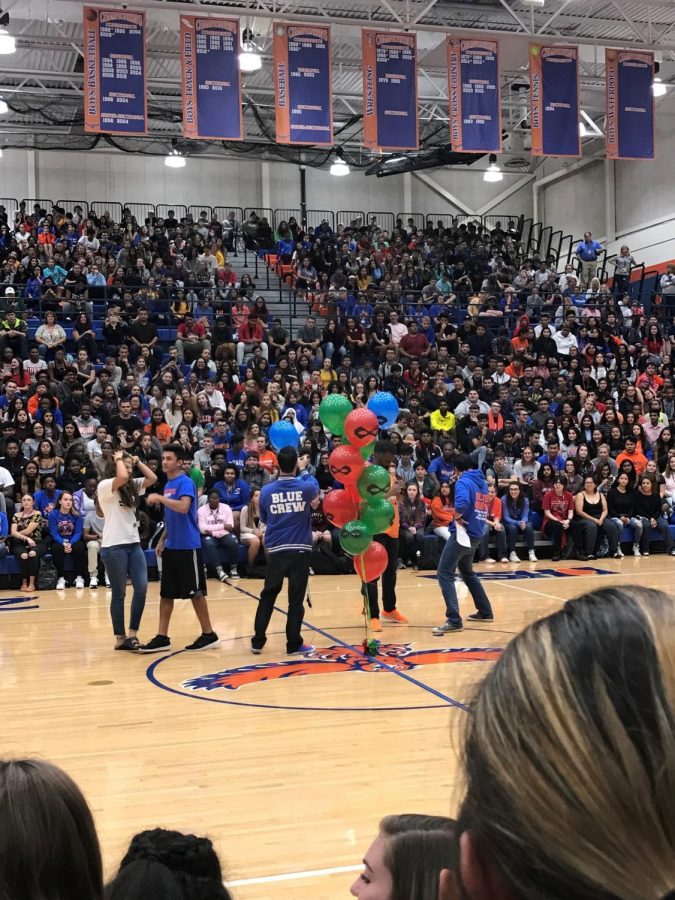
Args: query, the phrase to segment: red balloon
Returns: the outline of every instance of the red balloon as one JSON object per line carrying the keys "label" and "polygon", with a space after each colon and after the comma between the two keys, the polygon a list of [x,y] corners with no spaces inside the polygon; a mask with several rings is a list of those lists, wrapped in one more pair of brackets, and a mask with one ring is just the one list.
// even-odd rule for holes
{"label": "red balloon", "polygon": [[345,420],[344,427],[344,435],[354,447],[360,448],[368,445],[377,440],[378,432],[378,421],[376,416],[373,412],[366,408],[357,408],[348,414]]}
{"label": "red balloon", "polygon": [[386,569],[388,564],[388,553],[384,546],[374,540],[365,552],[354,557],[353,562],[356,573],[366,582],[374,581],[382,575]]}
{"label": "red balloon", "polygon": [[333,490],[325,494],[323,501],[323,511],[330,524],[341,527],[349,521],[358,518],[359,510],[359,504],[353,500],[345,490]]}
{"label": "red balloon", "polygon": [[365,467],[365,462],[362,458],[358,449],[350,445],[340,445],[331,452],[329,459],[329,466],[331,473],[335,479],[343,484],[354,484],[358,479],[362,473]]}

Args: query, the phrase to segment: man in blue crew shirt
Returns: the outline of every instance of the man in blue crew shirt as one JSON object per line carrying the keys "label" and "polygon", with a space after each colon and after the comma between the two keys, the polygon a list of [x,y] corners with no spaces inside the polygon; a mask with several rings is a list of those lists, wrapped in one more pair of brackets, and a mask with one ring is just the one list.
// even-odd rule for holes
{"label": "man in blue crew shirt", "polygon": [[311,520],[311,503],[319,494],[319,485],[313,477],[298,478],[298,454],[293,447],[284,447],[277,455],[280,472],[278,479],[263,486],[259,500],[260,517],[266,528],[264,542],[268,558],[264,588],[261,593],[255,620],[251,649],[254,654],[260,654],[266,642],[266,633],[277,597],[282,587],[284,578],[288,577],[288,612],[286,626],[286,648],[288,654],[305,653],[314,648],[303,644],[301,629],[304,613],[304,601],[309,575],[309,564],[312,545]]}
{"label": "man in blue crew shirt", "polygon": [[206,597],[206,577],[201,552],[201,536],[197,521],[197,494],[194,481],[181,470],[184,453],[181,444],[171,443],[164,446],[162,454],[162,468],[167,477],[163,495],[155,493],[147,496],[146,501],[149,506],[164,506],[165,528],[156,549],[157,554],[162,560],[159,621],[158,633],[151,641],[139,648],[142,653],[162,652],[171,648],[168,632],[175,599],[190,599],[202,629],[201,635],[184,649],[194,651],[217,647],[220,641],[211,624]]}

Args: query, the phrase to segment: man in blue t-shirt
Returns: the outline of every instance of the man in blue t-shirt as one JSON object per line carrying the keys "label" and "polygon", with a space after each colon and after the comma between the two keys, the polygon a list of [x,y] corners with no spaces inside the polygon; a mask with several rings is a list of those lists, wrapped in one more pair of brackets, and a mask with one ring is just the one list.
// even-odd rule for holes
{"label": "man in blue t-shirt", "polygon": [[213,487],[219,494],[223,503],[227,504],[233,512],[235,532],[239,530],[241,511],[248,503],[250,499],[251,490],[248,484],[243,479],[239,478],[236,466],[228,463],[223,470],[223,479],[216,482]]}
{"label": "man in blue t-shirt", "polygon": [[163,495],[155,493],[147,496],[146,501],[149,506],[164,506],[165,527],[156,549],[157,555],[162,560],[159,624],[157,635],[148,643],[140,647],[140,652],[147,653],[160,652],[171,648],[168,632],[175,599],[190,598],[202,630],[202,635],[184,649],[197,651],[218,646],[220,641],[211,624],[206,597],[206,577],[201,552],[201,536],[197,521],[197,494],[194,481],[182,471],[184,451],[180,444],[172,443],[164,446],[162,453],[162,468],[167,477]]}
{"label": "man in blue t-shirt", "polygon": [[428,468],[428,474],[435,479],[437,486],[444,482],[448,482],[452,481],[455,474],[455,466],[454,462],[455,446],[453,442],[445,442],[442,446],[442,455],[433,459]]}
{"label": "man in blue t-shirt", "polygon": [[282,587],[284,578],[288,577],[288,612],[286,626],[286,647],[289,654],[308,652],[314,648],[303,643],[301,629],[304,613],[304,601],[309,575],[309,564],[312,545],[311,516],[311,502],[319,495],[319,485],[313,477],[298,478],[298,453],[293,447],[284,447],[277,454],[280,476],[277,480],[264,485],[261,491],[259,505],[261,521],[266,524],[265,545],[268,556],[265,581],[257,610],[251,647],[253,654],[260,654],[266,642],[266,633],[277,597]]}

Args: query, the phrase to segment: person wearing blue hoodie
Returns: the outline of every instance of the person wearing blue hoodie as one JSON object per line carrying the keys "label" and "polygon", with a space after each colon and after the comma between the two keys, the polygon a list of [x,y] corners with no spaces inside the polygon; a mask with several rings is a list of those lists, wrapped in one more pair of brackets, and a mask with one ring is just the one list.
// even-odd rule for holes
{"label": "person wearing blue hoodie", "polygon": [[443,624],[433,629],[433,635],[440,636],[463,629],[455,584],[455,574],[458,569],[475,603],[477,611],[467,617],[473,621],[494,621],[492,607],[479,578],[473,569],[473,558],[485,531],[489,502],[488,486],[482,473],[472,467],[470,456],[458,452],[454,460],[456,470],[460,473],[455,486],[455,515],[452,532],[445,546],[439,563],[437,572],[446,607],[446,619]]}

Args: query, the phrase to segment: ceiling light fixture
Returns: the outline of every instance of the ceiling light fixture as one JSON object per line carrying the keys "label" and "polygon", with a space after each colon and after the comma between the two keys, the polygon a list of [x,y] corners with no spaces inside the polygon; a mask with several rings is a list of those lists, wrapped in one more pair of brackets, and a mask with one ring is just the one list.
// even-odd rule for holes
{"label": "ceiling light fixture", "polygon": [[663,82],[661,78],[655,77],[653,81],[652,88],[652,92],[654,97],[659,97],[664,96],[667,92],[667,86]]}
{"label": "ceiling light fixture", "polygon": [[257,48],[253,40],[254,35],[250,28],[244,28],[242,35],[242,50],[238,56],[239,66],[240,70],[244,73],[251,73],[260,70],[262,66],[262,60]]}
{"label": "ceiling light fixture", "polygon": [[9,110],[8,104],[2,99],[0,99],[0,115],[6,114]]}
{"label": "ceiling light fixture", "polygon": [[165,166],[172,168],[182,168],[186,166],[186,158],[179,152],[175,146],[174,146],[164,160]]}
{"label": "ceiling light fixture", "polygon": [[16,42],[14,37],[7,32],[4,28],[0,28],[0,54],[5,55],[16,53]]}
{"label": "ceiling light fixture", "polygon": [[497,163],[497,158],[495,154],[490,154],[489,159],[489,165],[483,176],[483,181],[490,183],[498,182],[503,180],[503,175]]}
{"label": "ceiling light fixture", "polygon": [[345,162],[343,151],[340,149],[336,149],[335,154],[336,158],[331,165],[330,170],[330,174],[337,177],[342,177],[350,174],[350,169],[346,161]]}

